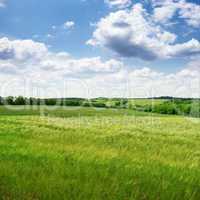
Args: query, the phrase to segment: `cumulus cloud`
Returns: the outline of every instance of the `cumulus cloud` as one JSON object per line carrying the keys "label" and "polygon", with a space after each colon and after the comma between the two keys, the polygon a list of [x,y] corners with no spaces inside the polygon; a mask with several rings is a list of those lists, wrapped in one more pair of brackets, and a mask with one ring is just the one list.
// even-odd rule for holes
{"label": "cumulus cloud", "polygon": [[181,1],[179,6],[180,8],[179,12],[180,18],[186,19],[185,20],[188,24],[189,25],[190,25],[196,28],[200,27],[200,5],[199,5],[192,3],[188,3],[185,1]]}
{"label": "cumulus cloud", "polygon": [[0,38],[0,59],[4,60],[13,59],[20,61],[26,61],[30,59],[39,59],[43,57],[47,52],[47,48],[44,44],[32,41],[33,40],[9,40],[8,38],[4,37],[5,38]]}
{"label": "cumulus cloud", "polygon": [[169,22],[171,19],[175,14],[178,8],[178,4],[174,3],[172,0],[156,1],[153,0],[154,13],[153,17],[155,21],[165,23]]}
{"label": "cumulus cloud", "polygon": [[5,63],[1,63],[1,68],[5,68],[8,65],[10,69],[12,65],[19,68],[27,68],[34,65],[39,69],[44,71],[59,72],[64,75],[74,75],[72,76],[78,75],[84,74],[84,73],[89,75],[94,73],[109,73],[114,72],[124,66],[121,62],[113,59],[107,60],[109,61],[104,61],[99,57],[86,58],[80,59],[76,59],[71,56],[65,52],[54,53],[48,50],[45,44],[36,42],[32,40],[10,40],[4,37],[0,39],[0,61]]}
{"label": "cumulus cloud", "polygon": [[193,39],[184,43],[176,43],[177,35],[168,31],[162,27],[156,24],[152,18],[143,7],[142,4],[137,3],[139,4],[135,4],[131,10],[122,10],[111,13],[107,16],[103,18],[97,23],[97,27],[93,34],[93,37],[86,44],[104,46],[112,50],[120,55],[124,57],[137,57],[146,60],[153,60],[159,58],[168,58],[188,56],[200,54],[200,42],[195,39]]}
{"label": "cumulus cloud", "polygon": [[40,62],[40,68],[44,71],[52,72],[56,72],[60,74],[61,76],[66,77],[89,77],[94,76],[98,74],[105,74],[114,73],[123,67],[123,63],[119,61],[113,59],[107,60],[109,61],[104,61],[99,57],[76,59],[72,57],[65,53],[60,53],[54,54],[50,53],[44,60]]}
{"label": "cumulus cloud", "polygon": [[172,19],[176,13],[179,16],[177,17],[184,19],[187,24],[193,27],[198,28],[200,25],[200,5],[198,5],[194,3],[188,2],[185,0],[161,0],[163,1],[157,0],[152,0],[152,4],[154,8],[154,19],[159,22],[164,23],[165,23]]}
{"label": "cumulus cloud", "polygon": [[115,73],[110,74],[106,74],[103,76],[97,76],[88,80],[87,81],[89,90],[91,91],[91,95],[96,96],[121,97],[139,97],[139,98],[143,97],[164,96],[187,97],[200,97],[199,90],[200,89],[199,84],[199,75],[198,71],[186,68],[176,73],[169,74],[156,71],[147,67],[143,67],[141,68],[129,68],[122,69]]}
{"label": "cumulus cloud", "polygon": [[[126,69],[118,71],[114,73],[96,74],[95,76],[85,77],[76,77],[70,76],[63,78],[64,77],[59,77],[57,73],[53,73],[35,72],[26,76],[25,80],[31,80],[38,85],[37,91],[38,90],[43,88],[43,95],[46,96],[47,92],[45,91],[51,90],[50,97],[61,97],[60,92],[66,90],[68,95],[73,96],[87,97],[88,98],[101,96],[112,97],[142,97],[163,96],[190,97],[200,97],[199,92],[199,73],[193,70],[185,69],[173,74],[166,74],[158,72],[149,68],[144,68],[134,69],[130,70]],[[67,83],[67,88],[63,87],[64,83]],[[21,79],[18,75],[17,80]],[[28,92],[31,90],[26,88]],[[17,92],[19,90],[11,90]]]}
{"label": "cumulus cloud", "polygon": [[64,24],[64,28],[66,29],[70,29],[74,27],[75,26],[75,22],[73,21],[66,21]]}
{"label": "cumulus cloud", "polygon": [[131,6],[132,2],[131,0],[104,0],[106,4],[110,6],[111,7],[115,7],[121,9],[126,8],[130,6]]}
{"label": "cumulus cloud", "polygon": [[1,61],[0,62],[0,73],[3,74],[17,74],[18,72],[18,71],[15,65],[9,62]]}
{"label": "cumulus cloud", "polygon": [[[4,96],[11,95],[16,95],[50,97],[66,97],[70,96],[91,97],[103,96],[114,97],[144,97],[168,95],[176,96],[195,97],[199,97],[199,76],[200,68],[199,63],[199,58],[197,57],[190,61],[184,69],[178,72],[170,74],[163,73],[146,67],[130,65],[126,66],[123,62],[113,59],[103,61],[100,57],[84,58],[77,59],[66,52],[60,52],[56,53],[52,52],[42,43],[38,43],[31,40],[10,40],[7,38],[0,38],[0,49],[0,94]],[[9,52],[14,52],[11,54],[7,53]],[[20,49],[19,51],[16,46]],[[62,92],[67,91],[67,93]]]}

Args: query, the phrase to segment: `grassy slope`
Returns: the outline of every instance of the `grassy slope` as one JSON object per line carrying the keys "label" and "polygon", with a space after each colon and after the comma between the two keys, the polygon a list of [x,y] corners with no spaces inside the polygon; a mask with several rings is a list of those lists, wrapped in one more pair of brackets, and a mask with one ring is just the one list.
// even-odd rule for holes
{"label": "grassy slope", "polygon": [[[44,113],[57,116],[48,118],[37,116],[38,111],[27,111],[9,112],[0,107],[0,111],[5,115],[0,116],[0,199],[49,199],[90,200],[128,200],[141,199],[152,200],[180,200],[200,200],[200,151],[199,147],[200,143],[200,126],[198,118],[194,121],[190,119],[178,117],[162,116],[147,117],[142,114],[122,110],[118,111],[114,110],[72,109],[64,110],[60,109]],[[66,117],[65,119],[59,118],[59,116]]]}
{"label": "grassy slope", "polygon": [[155,105],[160,104],[168,100],[162,99],[134,99],[130,101],[133,103],[131,104],[135,105],[144,106],[151,105]]}

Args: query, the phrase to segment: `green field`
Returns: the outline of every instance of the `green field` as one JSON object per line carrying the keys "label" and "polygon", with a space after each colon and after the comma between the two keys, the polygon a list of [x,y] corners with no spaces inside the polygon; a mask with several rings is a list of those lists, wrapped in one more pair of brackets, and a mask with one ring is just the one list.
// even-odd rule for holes
{"label": "green field", "polygon": [[53,109],[53,107],[18,107],[18,109],[6,109],[0,106],[0,199],[11,200],[39,199],[52,200],[62,199],[73,200],[200,200],[200,120],[178,116],[158,115],[122,109],[99,109],[74,107]]}

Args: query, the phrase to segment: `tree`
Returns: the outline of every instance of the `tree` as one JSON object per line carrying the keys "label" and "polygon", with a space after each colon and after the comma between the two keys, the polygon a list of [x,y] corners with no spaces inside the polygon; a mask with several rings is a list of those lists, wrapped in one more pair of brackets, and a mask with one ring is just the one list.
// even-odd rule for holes
{"label": "tree", "polygon": [[8,96],[7,98],[6,96],[4,103],[7,105],[14,105],[14,97],[12,96]]}
{"label": "tree", "polygon": [[20,96],[19,96],[15,99],[14,104],[17,105],[26,105],[26,99],[24,97]]}

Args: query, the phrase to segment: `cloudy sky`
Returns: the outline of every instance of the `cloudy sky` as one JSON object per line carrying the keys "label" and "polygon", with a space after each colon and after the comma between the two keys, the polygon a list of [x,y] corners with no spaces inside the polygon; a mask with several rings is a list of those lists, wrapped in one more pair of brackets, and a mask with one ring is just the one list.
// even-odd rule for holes
{"label": "cloudy sky", "polygon": [[0,96],[16,95],[47,97],[134,97],[168,96],[187,97],[200,97],[200,0],[194,0],[70,0],[0,0]]}

